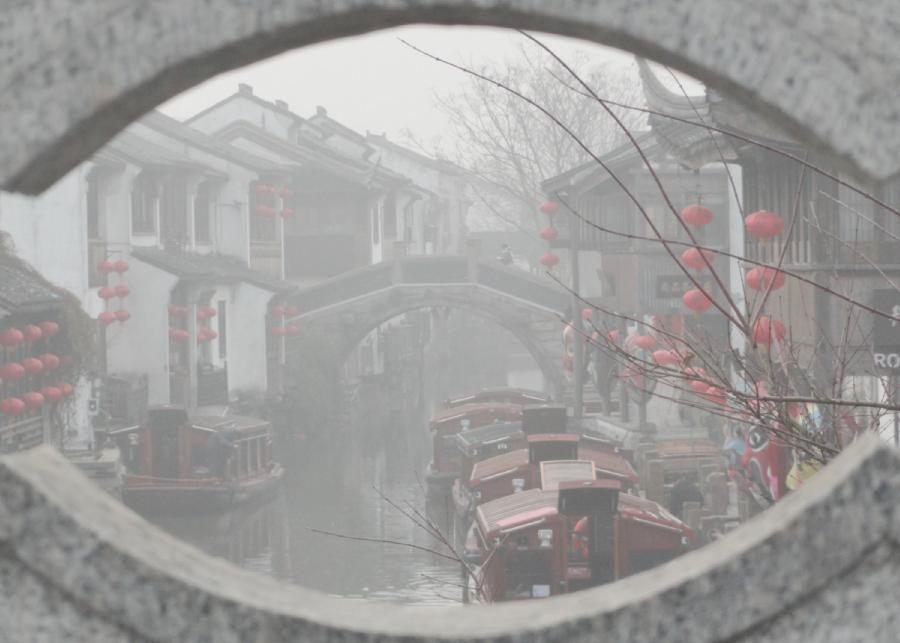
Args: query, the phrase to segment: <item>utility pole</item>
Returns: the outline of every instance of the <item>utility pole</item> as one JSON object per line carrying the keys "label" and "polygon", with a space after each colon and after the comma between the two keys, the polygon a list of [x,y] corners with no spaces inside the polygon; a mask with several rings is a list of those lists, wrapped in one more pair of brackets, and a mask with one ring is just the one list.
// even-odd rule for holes
{"label": "utility pole", "polygon": [[579,262],[579,228],[573,215],[569,219],[570,235],[570,251],[572,280],[571,287],[572,295],[571,299],[572,317],[571,322],[575,331],[574,336],[574,372],[573,376],[574,390],[574,417],[578,419],[583,417],[584,356],[585,343],[584,338],[584,326],[581,313],[583,307],[579,297],[580,285]]}

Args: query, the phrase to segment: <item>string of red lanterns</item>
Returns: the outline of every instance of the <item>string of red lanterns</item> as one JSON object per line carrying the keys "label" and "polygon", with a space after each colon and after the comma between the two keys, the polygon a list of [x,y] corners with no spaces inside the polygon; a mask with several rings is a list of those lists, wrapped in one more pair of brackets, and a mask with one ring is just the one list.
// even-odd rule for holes
{"label": "string of red lanterns", "polygon": [[[559,209],[559,204],[551,200],[547,200],[540,204],[538,208],[541,213],[549,217],[551,221],[550,225],[544,228],[539,232],[539,236],[548,243],[554,241],[558,238],[558,231],[552,224],[552,219]],[[548,268],[553,268],[559,263],[560,258],[549,249],[546,253],[539,258],[539,262],[544,266]]]}

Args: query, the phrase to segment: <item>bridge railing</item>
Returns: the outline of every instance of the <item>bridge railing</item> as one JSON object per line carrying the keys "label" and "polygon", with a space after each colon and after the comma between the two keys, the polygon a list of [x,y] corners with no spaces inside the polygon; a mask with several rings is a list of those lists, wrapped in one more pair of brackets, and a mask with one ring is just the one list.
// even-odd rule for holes
{"label": "bridge railing", "polygon": [[562,312],[569,306],[570,296],[563,288],[548,279],[539,278],[520,270],[506,268],[483,261],[479,261],[477,268],[476,280],[479,284],[532,303],[551,310]]}
{"label": "bridge railing", "polygon": [[290,301],[298,308],[298,316],[354,299],[391,286],[393,282],[393,262],[385,262],[354,270],[338,276],[311,287],[303,289],[291,296]]}

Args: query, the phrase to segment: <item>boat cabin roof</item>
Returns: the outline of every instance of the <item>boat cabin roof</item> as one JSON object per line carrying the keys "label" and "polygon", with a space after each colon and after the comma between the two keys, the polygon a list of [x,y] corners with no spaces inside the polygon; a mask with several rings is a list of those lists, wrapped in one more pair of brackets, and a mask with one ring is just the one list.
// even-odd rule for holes
{"label": "boat cabin roof", "polygon": [[510,402],[515,399],[520,401],[512,403],[521,404],[525,404],[544,403],[550,401],[550,397],[546,394],[542,392],[534,390],[522,388],[509,388],[499,387],[497,388],[488,388],[472,394],[447,400],[446,405],[449,408],[471,403],[500,401],[501,402]]}
{"label": "boat cabin roof", "polygon": [[589,481],[595,480],[596,476],[594,463],[586,460],[561,460],[557,461],[545,461],[540,464],[541,482],[541,488],[545,490],[558,490],[561,484],[572,482]]}
{"label": "boat cabin roof", "polygon": [[719,457],[723,451],[711,441],[707,439],[682,439],[680,440],[665,440],[656,442],[654,450],[656,451],[658,458],[677,458],[700,457]]}
{"label": "boat cabin roof", "polygon": [[511,437],[522,435],[522,423],[519,421],[491,424],[459,432],[455,437],[457,444],[461,449],[466,450],[471,447],[481,445],[487,445],[505,440]]}
{"label": "boat cabin roof", "polygon": [[476,511],[476,518],[482,533],[489,539],[524,528],[535,525],[539,521],[543,521],[558,516],[558,493],[554,491],[547,491],[540,489],[532,489],[490,501],[479,506]]}
{"label": "boat cabin roof", "polygon": [[617,453],[606,448],[589,446],[581,444],[578,450],[578,456],[580,460],[587,460],[593,462],[596,472],[610,477],[619,478],[635,484],[639,483],[639,476],[629,461]]}
{"label": "boat cabin roof", "polygon": [[619,493],[619,516],[624,519],[647,523],[659,527],[681,532],[690,535],[690,530],[684,523],[662,506],[656,502],[626,493]]}
{"label": "boat cabin roof", "polygon": [[268,430],[269,426],[269,422],[258,418],[243,416],[192,416],[190,419],[193,428],[210,431],[221,432],[233,432],[241,434],[250,434]]}
{"label": "boat cabin roof", "polygon": [[529,464],[529,454],[528,449],[517,449],[494,456],[477,463],[473,466],[469,482],[470,485],[476,485],[489,480],[506,474],[515,472]]}
{"label": "boat cabin roof", "polygon": [[522,408],[519,404],[489,403],[482,403],[468,404],[440,411],[432,417],[430,423],[432,427],[445,423],[458,421],[470,416],[485,415],[492,413],[496,413],[498,418],[516,416],[521,417]]}

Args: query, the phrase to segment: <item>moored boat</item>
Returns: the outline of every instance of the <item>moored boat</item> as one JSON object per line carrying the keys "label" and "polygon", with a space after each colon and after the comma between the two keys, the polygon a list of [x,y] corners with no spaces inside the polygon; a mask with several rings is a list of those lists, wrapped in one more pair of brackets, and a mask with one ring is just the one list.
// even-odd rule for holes
{"label": "moored boat", "polygon": [[122,488],[123,501],[135,510],[148,512],[183,511],[216,511],[228,509],[248,500],[273,492],[285,471],[273,458],[270,422],[255,418],[239,416],[211,416],[189,417],[184,409],[172,407],[157,407],[149,410],[147,420],[143,425],[124,428],[111,433],[120,450],[126,470]]}
{"label": "moored boat", "polygon": [[529,389],[504,387],[484,389],[475,393],[447,400],[444,408],[452,408],[468,404],[489,403],[516,404],[521,406],[550,403],[550,396],[542,392]]}

